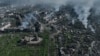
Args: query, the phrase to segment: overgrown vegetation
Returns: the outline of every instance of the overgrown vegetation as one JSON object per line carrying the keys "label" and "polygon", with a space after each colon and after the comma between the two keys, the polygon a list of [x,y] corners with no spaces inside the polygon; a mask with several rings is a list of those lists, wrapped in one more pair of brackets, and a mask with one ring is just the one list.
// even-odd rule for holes
{"label": "overgrown vegetation", "polygon": [[53,54],[54,48],[54,44],[53,43],[49,38],[49,33],[47,32],[42,33],[38,34],[43,38],[42,44],[41,44],[37,46],[32,45],[34,46],[23,45],[25,46],[17,46],[17,41],[26,35],[30,34],[28,33],[23,33],[9,34],[2,34],[4,35],[0,37],[0,56],[46,56],[51,55],[49,56],[53,55],[51,56],[55,55]]}

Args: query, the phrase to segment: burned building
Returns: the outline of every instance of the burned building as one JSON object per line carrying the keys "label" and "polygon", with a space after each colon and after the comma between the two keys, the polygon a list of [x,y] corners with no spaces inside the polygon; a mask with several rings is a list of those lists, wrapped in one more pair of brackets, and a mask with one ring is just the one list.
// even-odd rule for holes
{"label": "burned building", "polygon": [[39,37],[34,36],[36,37],[32,36],[25,36],[25,37],[21,39],[18,41],[17,40],[18,45],[36,45],[41,44],[41,43],[43,39]]}
{"label": "burned building", "polygon": [[36,31],[38,33],[40,30],[41,24],[40,26],[39,22],[36,22],[34,25],[35,29],[35,33]]}

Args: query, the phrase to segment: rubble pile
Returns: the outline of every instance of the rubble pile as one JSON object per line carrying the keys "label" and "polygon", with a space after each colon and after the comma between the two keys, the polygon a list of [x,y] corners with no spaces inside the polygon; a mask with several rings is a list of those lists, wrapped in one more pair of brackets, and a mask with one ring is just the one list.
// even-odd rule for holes
{"label": "rubble pile", "polygon": [[[94,29],[96,30],[95,33],[90,30],[92,29],[88,28],[86,29],[82,23],[82,22],[78,21],[80,20],[76,18],[79,16],[75,13],[74,9],[70,6],[62,6],[59,11],[55,11],[55,9],[51,7],[48,6],[44,7],[46,6],[36,5],[38,6],[31,7],[27,7],[20,9],[15,10],[7,12],[4,15],[4,17],[0,17],[1,18],[0,20],[2,20],[7,21],[3,19],[8,18],[11,23],[13,23],[11,27],[16,27],[22,30],[25,29],[30,29],[31,31],[36,33],[37,34],[44,31],[45,30],[49,31],[50,33],[50,38],[52,38],[55,44],[57,49],[55,50],[57,50],[56,55],[59,56],[100,56],[100,51],[99,47],[100,41],[99,35],[100,31],[98,27],[100,26],[100,24],[97,24],[97,23],[90,20],[90,24],[92,22],[93,24],[91,25],[95,27]],[[40,38],[38,38],[38,41],[32,41],[33,39],[33,37],[25,37],[25,38],[18,42],[19,43],[21,43],[26,42],[23,44],[31,44],[35,43],[36,44],[37,42],[41,42],[43,40]],[[93,25],[98,25],[97,27]],[[91,18],[90,16],[89,20]],[[2,28],[1,26],[0,30]],[[26,15],[28,16],[25,16]],[[27,40],[28,39],[30,40]]]}

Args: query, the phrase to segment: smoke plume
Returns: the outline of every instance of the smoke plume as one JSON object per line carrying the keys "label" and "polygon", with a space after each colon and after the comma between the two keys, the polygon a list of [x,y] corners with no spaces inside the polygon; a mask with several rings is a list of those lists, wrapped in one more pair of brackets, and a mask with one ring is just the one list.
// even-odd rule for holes
{"label": "smoke plume", "polygon": [[91,8],[93,8],[97,11],[94,13],[99,14],[100,14],[99,11],[100,13],[100,6],[99,8],[100,2],[100,0],[0,0],[0,3],[7,3],[11,5],[16,5],[17,6],[21,5],[19,6],[24,5],[30,5],[43,4],[48,4],[55,7],[58,12],[60,6],[64,5],[68,5],[69,4],[74,6],[75,11],[78,15],[78,19],[82,22],[86,29],[88,26],[88,19],[87,18],[89,17]]}
{"label": "smoke plume", "polygon": [[80,4],[76,4],[74,8],[75,8],[75,11],[78,15],[78,19],[82,22],[86,29],[88,25],[88,19],[87,19],[90,14],[90,9],[91,9],[93,5],[95,0],[88,0],[86,1],[80,2]]}
{"label": "smoke plume", "polygon": [[[28,26],[29,28],[30,23],[32,26],[33,24],[37,19],[33,14],[34,13],[30,13],[26,15],[24,15],[24,20],[22,21],[22,25],[19,27],[26,29]],[[33,22],[33,20],[34,20],[34,21]]]}

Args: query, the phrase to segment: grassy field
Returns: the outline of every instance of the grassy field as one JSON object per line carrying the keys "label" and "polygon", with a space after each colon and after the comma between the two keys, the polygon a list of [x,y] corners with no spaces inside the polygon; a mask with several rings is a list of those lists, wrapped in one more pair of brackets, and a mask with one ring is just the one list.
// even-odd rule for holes
{"label": "grassy field", "polygon": [[30,46],[26,45],[22,46],[17,46],[17,41],[23,37],[23,36],[28,34],[29,33],[25,33],[21,34],[23,33],[9,34],[3,34],[0,38],[0,56],[46,56],[51,55],[49,56],[54,56],[55,47],[53,42],[49,39],[49,33],[45,32],[47,33],[43,33],[39,34],[43,39],[42,44],[37,46]]}

